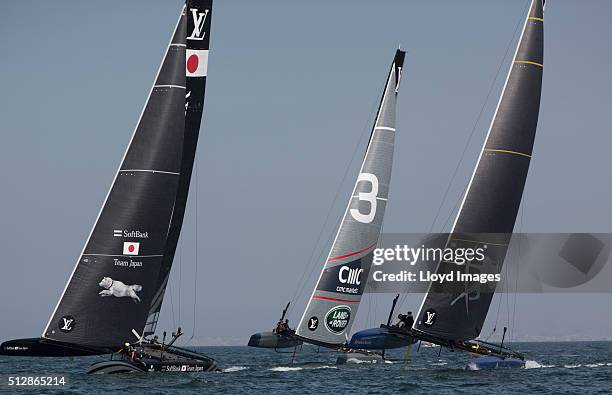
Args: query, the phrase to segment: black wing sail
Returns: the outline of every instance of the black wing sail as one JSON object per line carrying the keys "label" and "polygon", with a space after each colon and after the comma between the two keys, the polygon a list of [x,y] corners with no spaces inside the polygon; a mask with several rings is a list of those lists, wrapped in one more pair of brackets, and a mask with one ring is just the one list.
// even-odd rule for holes
{"label": "black wing sail", "polygon": [[189,0],[183,9],[155,82],[121,165],[78,262],[54,312],[43,334],[43,338],[91,347],[115,347],[134,339],[132,331],[154,331],[181,229],[195,154],[204,99],[212,0],[203,1]]}
{"label": "black wing sail", "polygon": [[152,302],[144,334],[153,333],[157,322],[179,237],[184,217],[191,177],[195,158],[204,102],[210,38],[212,10],[212,0],[189,0],[186,8],[187,30],[185,64],[186,83],[185,102],[184,138],[182,153],[181,171],[172,220],[169,228],[165,253],[158,279],[158,291]]}
{"label": "black wing sail", "polygon": [[[450,236],[450,242],[453,247],[468,247],[475,248],[487,245],[487,273],[500,273],[517,216],[528,172],[535,136],[539,112],[543,67],[543,0],[533,0],[523,30],[512,65],[485,143]],[[437,283],[431,284],[417,317],[414,328],[446,339],[464,340],[478,337],[487,314],[494,292],[490,285],[473,282],[456,283],[456,287]],[[460,268],[454,263],[441,262],[436,272],[445,274],[458,270],[477,273],[483,268],[473,267]]]}

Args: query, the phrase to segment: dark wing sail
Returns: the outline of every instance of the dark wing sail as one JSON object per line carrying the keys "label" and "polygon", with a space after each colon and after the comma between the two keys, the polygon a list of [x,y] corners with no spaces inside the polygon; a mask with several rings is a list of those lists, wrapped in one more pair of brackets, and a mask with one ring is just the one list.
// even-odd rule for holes
{"label": "dark wing sail", "polygon": [[164,258],[158,279],[158,291],[153,299],[144,334],[153,333],[157,322],[179,237],[183,221],[196,150],[202,116],[207,71],[212,12],[212,0],[189,0],[186,7],[187,29],[185,64],[186,83],[185,104],[185,123],[181,171],[172,220],[170,224]]}
{"label": "dark wing sail", "polygon": [[[543,67],[543,0],[533,0],[519,42],[516,53],[482,151],[451,233],[449,242],[454,247],[481,247],[487,244],[486,273],[500,273],[519,208],[531,158],[539,112]],[[460,284],[456,282],[457,286],[431,284],[414,324],[415,329],[449,339],[469,339],[478,337],[488,311],[494,291],[489,284],[481,284],[477,282],[467,282]],[[482,267],[466,265],[462,268],[453,263],[441,262],[436,273],[448,273],[459,270],[465,272],[476,273],[483,271]]]}
{"label": "dark wing sail", "polygon": [[78,262],[49,322],[43,333],[44,338],[75,344],[98,347],[115,347],[134,339],[133,331],[154,330],[182,224],[201,118],[207,65],[212,1],[189,0],[183,8],[172,38],[146,104],[121,165]]}
{"label": "dark wing sail", "polygon": [[343,344],[354,320],[368,276],[372,260],[372,251],[378,242],[388,195],[394,150],[396,97],[398,93],[405,52],[398,49],[393,60],[363,163],[355,186],[343,219],[325,264],[307,307],[296,329],[298,335],[314,343],[330,345],[339,345]]}

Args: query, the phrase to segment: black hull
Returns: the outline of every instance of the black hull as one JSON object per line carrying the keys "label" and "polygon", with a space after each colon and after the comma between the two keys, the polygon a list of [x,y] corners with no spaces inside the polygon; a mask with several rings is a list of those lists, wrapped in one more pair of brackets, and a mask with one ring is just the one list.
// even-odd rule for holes
{"label": "black hull", "polygon": [[176,373],[210,372],[217,370],[217,365],[214,360],[208,361],[196,361],[184,363],[174,362],[166,362],[150,361],[147,363],[143,361],[110,360],[92,364],[87,372],[89,374],[109,374],[132,373],[157,372]]}
{"label": "black hull", "polygon": [[145,368],[141,365],[130,361],[114,360],[105,361],[96,363],[91,365],[87,372],[89,374],[108,374],[129,373],[146,372]]}
{"label": "black hull", "polygon": [[217,371],[217,364],[215,360],[205,355],[181,348],[177,347],[169,347],[158,345],[144,344],[141,346],[136,346],[133,359],[128,359],[124,354],[122,359],[111,360],[98,362],[90,366],[87,374],[109,374],[143,372],[156,372],[185,373]]}
{"label": "black hull", "polygon": [[17,339],[4,342],[0,345],[0,355],[34,357],[65,357],[84,356],[110,354],[113,350],[102,348],[93,348],[85,347],[73,344],[54,341],[42,338],[28,338],[24,339]]}
{"label": "black hull", "polygon": [[283,348],[293,348],[298,346],[302,344],[302,341],[298,340],[293,336],[284,336],[280,334],[273,332],[260,332],[262,333],[257,333],[251,336],[247,345],[251,347],[280,349]]}
{"label": "black hull", "polygon": [[435,344],[449,349],[452,351],[458,350],[469,354],[476,355],[496,357],[504,359],[509,358],[524,360],[525,358],[522,354],[501,345],[491,343],[476,339],[463,341],[464,340],[454,340],[435,336],[428,333],[413,329],[400,329],[386,325],[381,325],[381,328],[385,328],[399,336],[404,336],[414,341],[423,341]]}

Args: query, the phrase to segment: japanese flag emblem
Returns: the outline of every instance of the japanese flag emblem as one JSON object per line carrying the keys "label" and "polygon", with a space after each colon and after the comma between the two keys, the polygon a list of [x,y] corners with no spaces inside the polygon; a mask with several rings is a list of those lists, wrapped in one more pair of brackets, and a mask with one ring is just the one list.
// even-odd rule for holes
{"label": "japanese flag emblem", "polygon": [[139,253],[139,244],[141,243],[135,242],[124,242],[123,247],[123,254],[126,255],[138,255]]}
{"label": "japanese flag emblem", "polygon": [[186,49],[186,77],[204,77],[207,75],[208,55],[209,50],[198,50]]}

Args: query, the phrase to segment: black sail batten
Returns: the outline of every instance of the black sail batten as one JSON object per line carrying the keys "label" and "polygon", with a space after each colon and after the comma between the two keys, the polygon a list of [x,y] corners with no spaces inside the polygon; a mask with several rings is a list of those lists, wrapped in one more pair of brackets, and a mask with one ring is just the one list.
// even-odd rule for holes
{"label": "black sail batten", "polygon": [[[54,312],[43,333],[43,338],[53,341],[90,347],[110,348],[135,340],[132,331],[154,330],[161,306],[183,219],[194,159],[202,111],[206,73],[212,1],[189,0],[184,7],[148,98],[121,165],[77,264]],[[189,54],[196,55],[189,64]]]}
{"label": "black sail batten", "polygon": [[[451,232],[448,243],[453,247],[480,247],[487,244],[485,266],[471,265],[459,266],[451,262],[441,262],[436,272],[442,274],[460,271],[466,273],[500,273],[514,227],[526,180],[533,148],[539,112],[543,67],[543,5],[541,0],[533,0],[529,11],[505,85],[479,159]],[[465,340],[477,338],[484,323],[495,289],[491,284],[481,284],[477,282],[451,283],[432,283],[417,316],[413,329],[444,339]]]}

